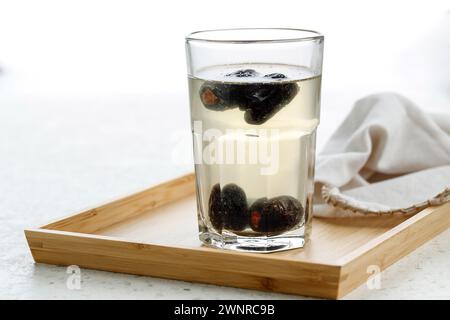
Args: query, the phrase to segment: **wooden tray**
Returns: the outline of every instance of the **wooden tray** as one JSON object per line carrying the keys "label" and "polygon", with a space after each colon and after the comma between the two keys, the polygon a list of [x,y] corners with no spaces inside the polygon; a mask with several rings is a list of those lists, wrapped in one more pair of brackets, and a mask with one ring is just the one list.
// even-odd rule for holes
{"label": "wooden tray", "polygon": [[196,206],[194,192],[194,175],[187,175],[122,199],[86,211],[38,228],[24,231],[35,262],[63,265],[77,265],[81,267],[117,272],[144,275],[229,286],[331,298],[339,298],[365,282],[370,275],[366,269],[371,265],[377,265],[382,270],[450,226],[450,203],[438,207],[427,209],[413,216],[366,217],[351,219],[313,219],[312,239],[306,248],[270,254],[239,253],[203,247],[197,237]]}

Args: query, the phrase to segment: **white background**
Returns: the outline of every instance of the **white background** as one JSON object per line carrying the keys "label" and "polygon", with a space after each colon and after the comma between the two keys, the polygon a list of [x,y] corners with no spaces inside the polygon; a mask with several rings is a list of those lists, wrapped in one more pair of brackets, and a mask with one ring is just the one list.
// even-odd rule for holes
{"label": "white background", "polygon": [[[2,239],[0,254],[0,298],[7,298],[255,298],[272,298],[284,296],[256,292],[83,270],[83,290],[70,292],[65,285],[65,269],[51,266],[34,266],[22,234],[23,228],[41,225],[48,221],[132,192],[192,170],[191,165],[177,166],[170,161],[174,132],[181,132],[190,141],[184,44],[184,36],[194,30],[239,27],[288,27],[318,30],[325,35],[322,112],[318,141],[319,148],[347,113],[355,99],[378,91],[395,91],[405,95],[430,112],[450,111],[450,5],[449,1],[285,1],[248,0],[206,1],[0,1],[0,232]],[[362,287],[349,296],[355,298],[450,298],[450,235],[448,231],[385,272],[382,290],[370,291]]]}

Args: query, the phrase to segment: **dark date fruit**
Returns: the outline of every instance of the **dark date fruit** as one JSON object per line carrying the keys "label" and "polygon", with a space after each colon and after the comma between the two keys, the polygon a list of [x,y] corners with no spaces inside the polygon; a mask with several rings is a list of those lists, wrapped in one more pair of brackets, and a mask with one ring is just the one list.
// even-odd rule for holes
{"label": "dark date fruit", "polygon": [[224,228],[235,231],[239,231],[244,230],[248,223],[248,214],[247,199],[244,190],[235,184],[227,184],[222,191],[222,207],[225,213]]}
{"label": "dark date fruit", "polygon": [[259,199],[252,204],[249,209],[250,221],[250,226],[255,232],[276,233],[288,231],[300,223],[304,215],[304,210],[300,202],[296,199],[290,196],[279,196],[271,199],[263,198]]}
{"label": "dark date fruit", "polygon": [[248,211],[246,195],[242,188],[234,184],[227,184],[221,191],[220,184],[215,184],[212,189],[210,194],[208,206],[208,213],[212,225],[219,233],[224,229],[235,231],[240,231],[246,228],[248,224]]}
{"label": "dark date fruit", "polygon": [[274,79],[283,79],[287,78],[284,74],[278,73],[273,73],[265,75],[264,76],[264,77]]}
{"label": "dark date fruit", "polygon": [[224,215],[221,196],[221,190],[219,184],[215,184],[212,189],[210,195],[208,206],[208,212],[211,223],[214,228],[220,233],[223,227],[223,221]]}
{"label": "dark date fruit", "polygon": [[224,111],[236,107],[236,99],[239,98],[239,94],[234,88],[233,90],[233,85],[227,84],[222,84],[210,82],[206,82],[201,86],[200,91],[200,98],[204,106],[208,109],[216,111]]}
{"label": "dark date fruit", "polygon": [[289,196],[279,196],[269,199],[265,197],[257,200],[248,208],[247,199],[244,190],[235,184],[231,183],[226,185],[221,189],[220,184],[215,184],[211,190],[208,206],[208,212],[210,221],[212,225],[219,233],[224,229],[235,231],[242,231],[249,225],[253,231],[261,233],[275,234],[287,231],[293,228],[301,222],[305,214],[304,209],[299,201],[293,197]]}
{"label": "dark date fruit", "polygon": [[240,100],[241,102],[240,109],[245,111],[244,118],[248,124],[261,124],[267,121],[294,98],[298,91],[298,86],[294,83],[261,83],[259,84],[255,84],[243,85],[244,88],[241,92]]}
{"label": "dark date fruit", "polygon": [[[227,83],[211,81],[203,84],[200,89],[200,98],[204,106],[208,109],[216,111],[223,111],[237,107],[244,112],[244,118],[247,123],[257,125],[263,124],[272,117],[295,97],[298,92],[299,88],[297,84],[293,82],[271,82]],[[257,73],[252,69],[244,69],[229,74],[226,76],[243,77],[256,77]],[[271,73],[263,77],[274,79],[286,79],[285,75],[278,73]]]}
{"label": "dark date fruit", "polygon": [[245,69],[243,70],[238,70],[234,72],[227,74],[226,75],[226,76],[231,77],[240,77],[238,78],[247,77],[254,77],[258,75],[258,74],[255,70],[251,69]]}

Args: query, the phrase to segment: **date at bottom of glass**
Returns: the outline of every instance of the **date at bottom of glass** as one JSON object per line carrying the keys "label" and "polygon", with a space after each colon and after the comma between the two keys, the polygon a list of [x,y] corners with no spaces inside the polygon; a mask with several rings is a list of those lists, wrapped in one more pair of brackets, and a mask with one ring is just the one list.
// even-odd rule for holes
{"label": "date at bottom of glass", "polygon": [[284,195],[271,198],[264,197],[252,201],[248,201],[245,191],[236,184],[226,184],[222,189],[218,183],[212,187],[208,203],[208,214],[209,220],[213,228],[220,234],[224,231],[229,231],[237,235],[246,236],[275,236],[296,228],[300,226],[304,222],[305,210],[299,201],[292,196]]}

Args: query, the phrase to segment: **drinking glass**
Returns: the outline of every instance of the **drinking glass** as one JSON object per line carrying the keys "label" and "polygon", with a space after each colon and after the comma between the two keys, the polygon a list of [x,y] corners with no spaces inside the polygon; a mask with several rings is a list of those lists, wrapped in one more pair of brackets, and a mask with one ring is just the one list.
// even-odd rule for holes
{"label": "drinking glass", "polygon": [[269,252],[303,247],[309,238],[311,226],[316,130],[319,123],[321,80],[324,37],[320,33],[310,30],[274,28],[258,28],[254,29],[229,29],[193,32],[186,37],[186,45],[192,133],[195,165],[199,234],[200,241],[209,246],[240,251]]}

